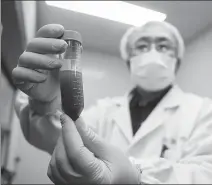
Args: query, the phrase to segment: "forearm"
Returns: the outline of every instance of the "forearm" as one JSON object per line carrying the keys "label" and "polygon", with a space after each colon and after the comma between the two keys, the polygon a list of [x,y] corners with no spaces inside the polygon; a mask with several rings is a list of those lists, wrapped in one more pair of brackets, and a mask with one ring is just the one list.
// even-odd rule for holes
{"label": "forearm", "polygon": [[18,116],[20,120],[20,124],[25,138],[29,143],[36,147],[49,153],[50,154],[52,154],[61,130],[60,117],[60,112],[56,111],[56,103],[52,101],[52,104],[47,104],[46,102],[46,106],[42,106],[42,104],[39,105],[38,102],[28,100],[28,96],[22,93],[18,93],[16,101],[15,104],[15,108]]}
{"label": "forearm", "polygon": [[61,127],[59,119],[60,114],[50,114],[43,116],[37,115],[34,111],[29,108],[29,105],[26,105],[20,112],[19,116],[21,128],[25,138],[29,143],[38,148],[49,153],[51,155],[53,151],[61,131]]}

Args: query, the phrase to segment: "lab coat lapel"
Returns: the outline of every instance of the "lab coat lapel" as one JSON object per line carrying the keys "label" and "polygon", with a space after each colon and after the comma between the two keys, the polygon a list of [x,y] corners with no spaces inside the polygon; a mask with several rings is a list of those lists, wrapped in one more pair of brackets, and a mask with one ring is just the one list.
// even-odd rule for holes
{"label": "lab coat lapel", "polygon": [[140,140],[156,130],[158,128],[165,123],[170,114],[170,110],[176,110],[172,108],[178,108],[178,107],[180,104],[180,100],[182,95],[182,91],[177,87],[179,86],[174,86],[163,98],[158,104],[139,129],[134,137],[130,146],[131,147],[137,143]]}
{"label": "lab coat lapel", "polygon": [[119,100],[119,109],[115,112],[114,113],[113,119],[112,121],[116,124],[117,124],[120,130],[124,136],[128,141],[129,143],[132,139],[132,128],[130,115],[129,108],[128,93],[126,93],[126,94],[120,102]]}

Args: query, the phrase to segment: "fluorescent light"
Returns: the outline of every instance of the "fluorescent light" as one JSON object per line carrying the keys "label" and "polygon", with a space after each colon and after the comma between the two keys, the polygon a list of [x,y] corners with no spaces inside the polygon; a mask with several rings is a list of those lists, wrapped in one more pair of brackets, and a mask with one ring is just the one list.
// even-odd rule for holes
{"label": "fluorescent light", "polygon": [[74,11],[102,18],[108,19],[114,21],[123,23],[136,26],[140,26],[145,23],[149,21],[164,21],[166,18],[166,14],[155,11],[128,3],[121,1],[46,1],[47,4],[56,7]]}

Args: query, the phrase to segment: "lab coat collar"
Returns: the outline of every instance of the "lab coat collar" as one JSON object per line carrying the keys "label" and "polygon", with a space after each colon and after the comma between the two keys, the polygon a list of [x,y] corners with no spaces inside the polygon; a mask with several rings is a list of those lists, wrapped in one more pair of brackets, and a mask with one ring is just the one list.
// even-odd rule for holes
{"label": "lab coat collar", "polygon": [[160,105],[162,109],[169,109],[179,107],[182,102],[183,91],[180,89],[178,85],[174,85],[169,91],[162,99],[159,103],[159,105]]}
{"label": "lab coat collar", "polygon": [[[132,126],[129,107],[130,95],[131,90],[126,92],[125,94],[121,99],[117,99],[117,103],[120,107],[116,113],[115,113],[113,121],[117,124],[122,132],[126,139],[130,142],[133,140],[138,140],[142,137],[149,133],[155,129],[163,123],[163,118],[165,118],[163,115],[167,109],[177,108],[181,104],[183,92],[182,91],[177,85],[174,85],[158,104],[151,114],[147,120],[151,118],[150,123],[146,122],[148,123],[146,130],[142,128],[142,132],[138,130],[138,131],[134,138],[133,139]],[[151,119],[157,119],[157,123],[156,124],[152,124],[151,122],[154,120]]]}
{"label": "lab coat collar", "polygon": [[[178,85],[174,84],[173,86],[165,95],[161,100],[159,103],[160,103],[161,108],[167,109],[176,107],[180,105],[182,96],[183,94],[183,92]],[[125,93],[124,98],[125,100],[123,102],[124,104],[121,104],[124,106],[125,105],[126,101],[127,101],[129,105],[129,103],[132,97],[132,90],[130,90]]]}

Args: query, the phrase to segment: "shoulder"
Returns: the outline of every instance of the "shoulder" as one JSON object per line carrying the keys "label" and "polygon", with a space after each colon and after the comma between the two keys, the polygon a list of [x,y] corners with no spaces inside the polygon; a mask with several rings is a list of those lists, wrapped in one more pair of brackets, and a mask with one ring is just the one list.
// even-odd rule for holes
{"label": "shoulder", "polygon": [[[107,97],[98,100],[91,106],[89,108],[84,110],[81,115],[88,125],[90,125],[98,134],[100,127],[104,129],[106,125],[107,127],[107,124],[102,124],[109,116],[117,110],[121,103],[123,98],[119,97]],[[100,126],[101,125],[103,126]]]}
{"label": "shoulder", "polygon": [[196,94],[189,92],[184,92],[184,95],[185,99],[191,101],[196,102],[197,101],[202,102],[204,98]]}
{"label": "shoulder", "polygon": [[97,103],[98,106],[109,107],[118,107],[123,103],[124,99],[124,97],[122,96],[119,96],[115,97],[108,97],[101,99],[98,100]]}
{"label": "shoulder", "polygon": [[212,109],[212,99],[208,97],[202,96],[192,93],[188,92],[190,93],[185,93],[185,99],[189,101],[194,104],[194,103],[198,102],[196,103],[199,103],[201,110],[206,109]]}
{"label": "shoulder", "polygon": [[196,94],[190,93],[185,93],[186,100],[191,106],[191,111],[196,108],[198,109],[196,117],[198,118],[195,120],[203,126],[204,124],[202,123],[205,123],[211,125],[212,125],[212,99],[208,97],[200,96]]}

